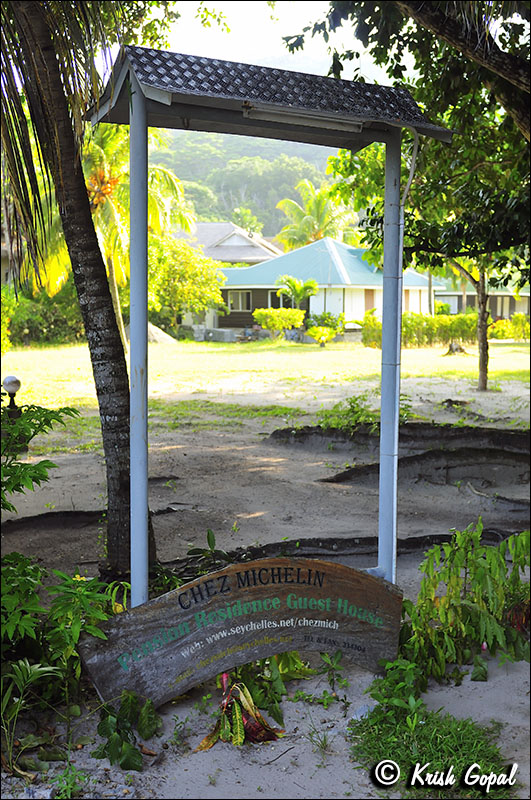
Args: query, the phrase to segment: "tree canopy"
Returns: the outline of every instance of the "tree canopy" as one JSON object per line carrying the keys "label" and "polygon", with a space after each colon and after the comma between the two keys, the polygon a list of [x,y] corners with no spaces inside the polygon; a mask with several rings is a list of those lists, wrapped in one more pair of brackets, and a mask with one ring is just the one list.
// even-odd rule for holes
{"label": "tree canopy", "polygon": [[[333,52],[331,71],[340,76],[344,59],[357,59],[363,45],[378,64],[383,65],[391,81],[409,89],[430,120],[456,132],[451,146],[425,139],[419,143],[416,169],[405,214],[404,263],[436,270],[451,267],[475,287],[478,297],[478,339],[480,347],[479,388],[486,388],[488,356],[487,329],[488,281],[516,281],[522,286],[529,278],[528,222],[529,218],[528,129],[529,84],[528,75],[529,3],[499,2],[331,2],[326,18],[287,40],[291,49],[303,46],[306,33],[325,35],[341,26],[352,25],[353,47],[344,53]],[[344,202],[352,201],[355,209],[366,209],[364,224],[365,241],[377,255],[382,235],[384,168],[382,147],[373,146],[357,154],[342,150],[331,162],[331,171],[340,181],[335,187]],[[407,132],[404,137],[403,186],[415,151]]]}

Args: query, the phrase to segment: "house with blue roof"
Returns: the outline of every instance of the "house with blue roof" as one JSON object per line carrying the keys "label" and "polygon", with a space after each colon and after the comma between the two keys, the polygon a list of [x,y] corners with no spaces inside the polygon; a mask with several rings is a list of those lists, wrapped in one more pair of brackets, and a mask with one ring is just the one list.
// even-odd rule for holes
{"label": "house with blue roof", "polygon": [[[254,324],[252,313],[256,308],[279,307],[290,303],[285,296],[278,297],[276,280],[281,276],[289,275],[303,281],[314,278],[320,287],[318,293],[306,300],[306,311],[310,314],[329,312],[335,315],[345,314],[346,330],[357,328],[356,322],[362,319],[366,311],[375,308],[375,313],[381,320],[383,295],[383,272],[365,260],[366,250],[350,246],[328,237],[252,266],[239,268],[228,267],[221,270],[227,279],[222,291],[229,312],[212,321],[212,326],[222,328],[247,328]],[[428,277],[407,268],[403,275],[403,310],[428,314],[430,289]],[[432,281],[431,292],[439,286],[436,281]]]}

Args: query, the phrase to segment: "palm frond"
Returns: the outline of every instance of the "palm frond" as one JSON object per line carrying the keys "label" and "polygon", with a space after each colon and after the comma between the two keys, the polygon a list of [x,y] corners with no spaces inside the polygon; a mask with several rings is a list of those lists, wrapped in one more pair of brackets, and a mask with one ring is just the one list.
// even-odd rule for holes
{"label": "palm frond", "polygon": [[85,108],[99,97],[100,81],[94,66],[95,49],[105,49],[107,43],[101,12],[104,6],[107,20],[117,18],[120,3],[63,2],[25,3],[4,0],[1,5],[2,168],[4,180],[4,190],[8,199],[5,210],[10,212],[9,227],[12,245],[10,252],[12,268],[19,271],[23,250],[31,261],[37,279],[45,259],[43,232],[50,229],[51,199],[61,186],[58,152],[59,134],[53,109],[48,105],[47,78],[37,66],[38,45],[32,24],[37,16],[39,24],[46,25],[52,38],[64,87],[68,96],[73,127],[78,143],[83,139]]}

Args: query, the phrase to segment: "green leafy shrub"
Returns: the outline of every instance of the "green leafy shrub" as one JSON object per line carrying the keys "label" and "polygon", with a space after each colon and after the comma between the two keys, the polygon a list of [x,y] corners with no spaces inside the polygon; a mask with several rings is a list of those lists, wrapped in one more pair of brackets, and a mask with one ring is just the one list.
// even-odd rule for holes
{"label": "green leafy shrub", "polygon": [[120,707],[118,711],[111,704],[104,704],[100,711],[100,720],[97,730],[98,734],[106,740],[96,750],[91,752],[92,757],[99,759],[108,758],[111,764],[118,764],[124,770],[142,771],[142,755],[137,746],[137,739],[134,729],[136,729],[141,739],[146,740],[151,738],[162,730],[162,719],[156,712],[152,701],[148,699],[140,706],[139,699],[136,693],[124,690],[120,698]]}
{"label": "green leafy shrub", "polygon": [[528,315],[521,313],[514,313],[511,319],[512,331],[512,338],[518,341],[529,341],[530,337],[530,319]]}
{"label": "green leafy shrub", "polygon": [[[94,578],[88,579],[77,574],[72,577],[58,570],[51,570],[60,580],[56,585],[44,587],[47,572],[26,556],[15,552],[4,555],[1,562],[2,582],[2,663],[9,663],[17,659],[26,658],[54,667],[56,680],[46,680],[43,690],[48,700],[58,697],[64,699],[78,691],[81,672],[81,665],[77,647],[81,631],[105,639],[105,634],[98,628],[98,624],[126,607],[126,596],[130,588],[129,584],[116,582],[107,585]],[[41,598],[46,591],[50,597],[49,603],[42,603]]]}
{"label": "green leafy shrub", "polygon": [[[368,768],[390,757],[398,763],[403,781],[416,763],[429,764],[429,772],[443,774],[451,763],[457,779],[474,763],[478,765],[477,774],[503,773],[505,762],[497,746],[493,744],[494,730],[482,728],[469,720],[459,720],[439,712],[429,712],[420,695],[427,687],[428,678],[462,680],[462,673],[457,669],[448,676],[448,664],[475,663],[471,680],[486,680],[487,664],[480,654],[485,645],[493,653],[500,649],[504,658],[529,660],[529,584],[522,580],[522,574],[530,567],[529,531],[512,536],[495,547],[481,544],[482,523],[480,518],[476,526],[470,525],[463,532],[455,531],[451,542],[430,549],[420,568],[424,574],[416,604],[404,599],[398,658],[385,664],[385,676],[374,680],[366,692],[378,703],[365,718],[348,723],[353,757]],[[457,780],[454,786],[430,785],[430,797],[446,799],[452,797],[482,798],[485,794],[483,787],[461,789]],[[508,787],[492,787],[488,796],[503,798],[513,797]],[[406,797],[426,797],[425,786],[410,787]]]}
{"label": "green leafy shrub", "polygon": [[330,312],[324,312],[320,314],[311,314],[306,318],[305,323],[306,328],[317,327],[325,327],[332,328],[339,335],[343,334],[345,329],[345,317],[343,313],[335,315]]}
{"label": "green leafy shrub", "polygon": [[365,346],[377,348],[381,348],[382,338],[382,323],[375,317],[375,309],[371,309],[366,312],[361,323],[362,327],[362,342]]}
{"label": "green leafy shrub", "polygon": [[57,294],[50,298],[43,289],[32,297],[28,293],[21,292],[15,302],[10,326],[11,340],[14,345],[26,345],[31,343],[44,344],[61,344],[78,342],[84,340],[84,328],[74,283],[71,276]]}
{"label": "green leafy shrub", "polygon": [[264,308],[253,311],[253,315],[255,322],[263,328],[270,331],[276,337],[280,337],[284,335],[286,331],[294,328],[298,328],[302,325],[306,311],[298,309],[280,308],[276,309],[272,308]]}
{"label": "green leafy shrub", "polygon": [[[451,542],[431,547],[419,569],[424,574],[416,604],[406,599],[403,604],[405,620],[401,630],[401,653],[409,660],[422,666],[424,689],[429,676],[441,681],[446,678],[447,665],[471,663],[475,654],[480,653],[483,642],[493,655],[499,649],[510,659],[529,659],[529,644],[513,622],[509,622],[514,604],[514,595],[526,597],[529,610],[529,585],[522,582],[520,573],[530,566],[531,559],[529,553],[529,531],[507,538],[496,547],[481,544],[482,522],[480,518],[475,526],[471,524],[463,531],[455,531]],[[510,554],[512,565],[510,571],[506,558]]]}
{"label": "green leafy shrub", "polygon": [[78,416],[78,411],[68,407],[52,410],[33,405],[19,406],[20,416],[14,416],[8,406],[4,405],[5,395],[2,391],[1,424],[2,433],[1,442],[1,509],[8,511],[16,511],[16,506],[7,498],[14,494],[23,493],[28,489],[32,490],[47,480],[49,470],[57,465],[47,459],[36,463],[20,461],[19,454],[36,435],[49,431],[57,423],[64,424],[64,418]]}
{"label": "green leafy shrub", "polygon": [[[459,341],[465,343],[474,343],[477,339],[477,312],[471,308],[464,314],[450,315],[439,313],[433,316],[404,311],[402,318],[401,338],[403,347],[423,347],[438,344],[448,345],[451,341]],[[382,329],[382,324],[375,316],[375,308],[366,312],[362,322],[362,342],[365,346],[376,347],[381,347]]]}
{"label": "green leafy shrub", "polygon": [[1,353],[3,354],[12,348],[10,324],[15,308],[16,303],[14,295],[8,286],[3,285],[1,289]]}
{"label": "green leafy shrub", "polygon": [[[317,422],[325,430],[340,430],[352,434],[362,426],[367,427],[370,433],[376,432],[379,428],[380,416],[380,411],[372,408],[369,402],[371,392],[365,392],[336,403],[331,409],[323,409],[319,412]],[[408,397],[400,394],[399,422],[403,425],[412,415]]]}
{"label": "green leafy shrub", "polygon": [[439,314],[450,315],[451,309],[450,304],[440,301],[435,301],[435,315]]}
{"label": "green leafy shrub", "polygon": [[329,327],[319,326],[309,327],[306,333],[309,337],[313,339],[323,347],[325,346],[325,344],[333,340],[337,336],[335,329]]}
{"label": "green leafy shrub", "polygon": [[513,338],[513,326],[510,320],[506,319],[500,319],[493,323],[488,328],[487,335],[488,339],[500,340]]}
{"label": "green leafy shrub", "polygon": [[1,599],[1,646],[2,662],[15,660],[19,654],[31,655],[38,660],[42,658],[41,635],[41,615],[45,613],[39,595],[46,573],[44,569],[27,557],[17,552],[13,552],[3,556],[1,564],[2,590]]}

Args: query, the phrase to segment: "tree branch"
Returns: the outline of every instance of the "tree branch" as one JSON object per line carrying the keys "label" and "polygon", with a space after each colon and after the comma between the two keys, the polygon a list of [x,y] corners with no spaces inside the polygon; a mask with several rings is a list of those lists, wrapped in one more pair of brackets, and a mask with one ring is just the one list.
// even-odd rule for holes
{"label": "tree branch", "polygon": [[517,88],[529,94],[530,89],[529,66],[525,60],[515,55],[502,51],[498,46],[486,28],[480,32],[471,25],[466,31],[456,18],[441,11],[436,3],[424,2],[406,2],[402,0],[396,0],[395,4],[404,16],[409,16],[423,27],[431,31],[446,42],[472,60],[504,79]]}

